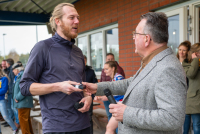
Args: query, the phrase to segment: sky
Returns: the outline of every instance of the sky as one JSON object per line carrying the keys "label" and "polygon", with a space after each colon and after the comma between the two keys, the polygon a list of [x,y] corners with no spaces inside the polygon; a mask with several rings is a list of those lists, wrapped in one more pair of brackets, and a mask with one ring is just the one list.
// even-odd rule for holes
{"label": "sky", "polygon": [[[5,54],[8,55],[10,51],[10,50],[14,49],[19,55],[21,54],[25,54],[30,53],[31,50],[36,43],[37,42],[36,29],[36,25],[31,25],[33,26],[0,26],[0,55],[3,56],[4,56],[4,45],[5,44]],[[49,35],[47,29],[46,25],[38,25],[37,28],[38,37],[38,41],[40,41],[48,38],[52,36],[50,33]],[[7,34],[4,37],[4,44],[3,42],[3,34]]]}

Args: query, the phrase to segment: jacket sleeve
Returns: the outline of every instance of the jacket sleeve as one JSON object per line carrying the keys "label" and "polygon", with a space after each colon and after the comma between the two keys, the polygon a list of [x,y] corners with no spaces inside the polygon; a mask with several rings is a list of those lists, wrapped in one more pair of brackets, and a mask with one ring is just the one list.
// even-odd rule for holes
{"label": "jacket sleeve", "polygon": [[194,79],[198,73],[197,74],[199,67],[199,59],[198,58],[194,58],[192,62],[191,61],[191,66],[190,67],[186,66],[186,68],[183,64],[185,72],[187,77],[191,79]]}
{"label": "jacket sleeve", "polygon": [[34,47],[31,52],[29,58],[28,62],[24,71],[24,73],[20,82],[20,84],[21,94],[25,96],[31,96],[29,89],[32,83],[39,83],[39,79],[41,75],[42,71],[44,68],[46,63],[44,62],[46,61],[45,59],[47,58],[46,53],[48,53],[48,49],[44,43],[45,42],[38,42]]}
{"label": "jacket sleeve", "polygon": [[1,86],[0,95],[3,95],[7,92],[8,88],[8,80],[5,76],[4,78],[3,76]]}
{"label": "jacket sleeve", "polygon": [[96,77],[96,75],[93,69],[92,72],[92,77],[93,75],[92,79],[92,83],[97,83],[98,81]]}
{"label": "jacket sleeve", "polygon": [[128,87],[133,79],[133,77],[130,77],[132,78],[117,81],[109,82],[103,82],[97,83],[98,87],[96,94],[97,96],[100,95],[104,95],[104,89],[109,88],[111,91],[113,95],[124,95]]}
{"label": "jacket sleeve", "polygon": [[[156,77],[158,78],[156,83],[155,84],[154,91],[155,101],[158,107],[154,110],[136,107],[127,106],[124,112],[123,117],[123,123],[125,126],[142,129],[151,130],[167,131],[179,129],[183,125],[185,116],[186,93],[187,88],[185,79],[184,72],[180,72],[180,70],[177,70],[173,68],[169,68],[161,71],[160,75]],[[145,98],[140,98],[143,99],[147,99]]]}
{"label": "jacket sleeve", "polygon": [[103,69],[102,69],[100,81],[100,82],[104,81],[101,79],[103,79],[102,76],[103,78],[102,73],[103,75]]}
{"label": "jacket sleeve", "polygon": [[[13,90],[18,91],[14,99],[18,100],[19,101],[23,100],[23,99],[26,97],[22,95],[20,90],[19,83],[15,83],[18,85],[15,85],[15,89]],[[17,88],[17,89],[16,90],[16,88]]]}

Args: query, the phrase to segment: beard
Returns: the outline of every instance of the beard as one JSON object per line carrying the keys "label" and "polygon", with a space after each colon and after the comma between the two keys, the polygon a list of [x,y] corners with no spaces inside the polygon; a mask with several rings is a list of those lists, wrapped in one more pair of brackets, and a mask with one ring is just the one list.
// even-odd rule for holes
{"label": "beard", "polygon": [[61,29],[63,34],[67,37],[73,39],[77,37],[78,35],[78,30],[76,34],[75,32],[70,32],[71,28],[70,27],[66,25],[62,22]]}

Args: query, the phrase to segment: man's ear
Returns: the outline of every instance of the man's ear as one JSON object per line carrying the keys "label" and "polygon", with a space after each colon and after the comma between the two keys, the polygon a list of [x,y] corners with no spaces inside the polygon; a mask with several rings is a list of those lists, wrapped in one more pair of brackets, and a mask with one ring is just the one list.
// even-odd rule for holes
{"label": "man's ear", "polygon": [[57,26],[61,25],[61,20],[57,18],[55,18],[55,22]]}
{"label": "man's ear", "polygon": [[151,39],[149,35],[146,35],[145,38],[145,47],[148,47],[150,44]]}

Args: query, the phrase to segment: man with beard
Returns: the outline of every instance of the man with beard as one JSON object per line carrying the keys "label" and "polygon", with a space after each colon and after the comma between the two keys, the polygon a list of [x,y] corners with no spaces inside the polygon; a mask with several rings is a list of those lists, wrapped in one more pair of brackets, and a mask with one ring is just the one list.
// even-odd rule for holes
{"label": "man with beard", "polygon": [[[77,85],[86,79],[84,70],[85,68],[84,60],[82,52],[75,44],[74,46],[75,41],[74,38],[76,38],[78,34],[79,16],[76,10],[72,4],[66,3],[61,3],[55,7],[50,20],[50,24],[55,34],[52,38],[38,42],[31,51],[29,59],[25,70],[21,80],[20,85],[22,95],[26,96],[33,95],[39,95],[40,99],[40,105],[41,109],[42,119],[43,132],[46,134],[86,134],[90,133],[90,120],[88,112],[90,105],[92,101],[92,97],[84,95],[81,89],[77,89],[72,85]],[[84,106],[78,110],[73,107],[76,102],[83,102]]]}
{"label": "man with beard", "polygon": [[4,73],[8,75],[8,70],[6,64],[6,60],[2,60],[2,64],[1,65]]}

